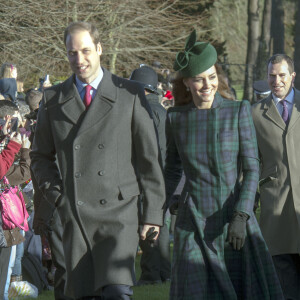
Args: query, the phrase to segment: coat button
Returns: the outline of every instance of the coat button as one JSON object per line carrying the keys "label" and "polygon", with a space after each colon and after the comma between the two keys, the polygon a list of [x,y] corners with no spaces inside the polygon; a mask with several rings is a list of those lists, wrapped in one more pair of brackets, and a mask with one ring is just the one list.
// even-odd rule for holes
{"label": "coat button", "polygon": [[78,206],[82,206],[84,203],[85,202],[79,201],[77,202]]}
{"label": "coat button", "polygon": [[103,149],[104,148],[104,144],[99,144],[98,147],[99,149]]}
{"label": "coat button", "polygon": [[80,149],[80,145],[75,145],[75,150],[79,150]]}
{"label": "coat button", "polygon": [[80,178],[81,177],[81,173],[80,172],[76,172],[75,175],[76,178]]}
{"label": "coat button", "polygon": [[100,202],[101,205],[104,205],[108,202],[104,199],[101,199]]}
{"label": "coat button", "polygon": [[103,176],[105,173],[105,171],[103,170],[101,171],[99,171],[98,174],[99,176]]}

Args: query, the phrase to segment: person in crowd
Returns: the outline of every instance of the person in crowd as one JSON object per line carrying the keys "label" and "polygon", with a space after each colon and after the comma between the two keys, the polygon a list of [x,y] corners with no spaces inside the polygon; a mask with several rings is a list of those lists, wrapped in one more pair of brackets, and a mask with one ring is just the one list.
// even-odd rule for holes
{"label": "person in crowd", "polygon": [[0,79],[7,78],[12,78],[17,79],[17,74],[18,76],[17,69],[16,65],[10,63],[3,63],[0,68]]}
{"label": "person in crowd", "polygon": [[[147,241],[141,239],[139,243],[142,253],[140,264],[141,268],[141,275],[136,285],[156,284],[170,280],[171,267],[170,262],[169,229],[165,222],[162,228],[161,226],[160,234],[156,243],[152,245]],[[130,79],[138,82],[143,85],[147,101],[148,101],[153,114],[153,119],[158,135],[158,140],[162,162],[162,166],[164,165],[166,148],[165,127],[166,111],[159,102],[158,91],[157,92],[158,76],[154,69],[148,66],[142,66],[132,72]]]}
{"label": "person in crowd", "polygon": [[[12,186],[18,185],[22,184],[31,178],[30,171],[30,160],[29,156],[30,146],[30,141],[26,135],[22,135],[22,146],[20,150],[20,157],[16,156],[15,159],[15,163],[13,164],[5,175]],[[7,292],[9,287],[9,283],[15,281],[22,281],[22,268],[21,263],[24,251],[24,244],[23,239],[21,239],[17,244],[13,246],[14,248],[10,258],[11,264],[11,269],[9,269],[9,275],[11,272],[11,276],[8,275],[7,280]],[[26,233],[22,230],[19,230],[19,233],[24,237]],[[15,236],[15,233],[12,234]]]}
{"label": "person in crowd", "polygon": [[41,91],[33,89],[30,89],[25,95],[25,101],[29,107],[31,112],[37,111],[39,107],[39,105],[42,99],[42,95],[43,95]]}
{"label": "person in crowd", "polygon": [[[22,163],[18,168],[13,164],[16,155],[22,147],[25,148],[28,143],[28,140],[25,136],[21,137],[20,133],[18,133],[12,125],[12,120],[19,108],[12,102],[7,100],[4,100],[0,102],[0,109],[1,131],[0,178],[2,179],[4,175],[5,175],[12,180],[12,184],[18,184],[21,178],[25,178],[28,173],[29,168],[28,163],[28,159],[26,159],[26,150],[21,150]],[[10,230],[5,230],[6,234],[7,248],[0,248],[0,268],[1,272],[0,281],[0,297],[6,300],[8,300],[8,289],[9,287],[12,268],[15,262],[16,249],[16,245],[23,242],[24,239],[17,228]]]}
{"label": "person in crowd", "polygon": [[[64,37],[69,63],[74,74],[61,84],[45,89],[38,116],[31,156],[31,167],[40,189],[45,197],[35,215],[35,233],[42,234],[50,230],[50,223],[56,207],[62,222],[63,232],[62,241],[64,250],[67,275],[65,290],[66,295],[74,299],[129,299],[132,294],[134,271],[134,261],[139,238],[138,231],[138,197],[143,190],[143,228],[140,234],[142,239],[146,239],[146,233],[150,234],[150,238],[156,239],[163,221],[163,207],[165,200],[165,189],[162,169],[159,163],[159,150],[151,110],[146,100],[143,88],[137,83],[118,77],[101,67],[100,58],[102,51],[98,30],[94,25],[83,22],[73,22],[66,28]],[[51,204],[53,209],[44,210],[42,206]]]}
{"label": "person in crowd", "polygon": [[300,198],[299,176],[300,160],[298,152],[300,145],[300,138],[298,132],[300,128],[300,91],[292,87],[296,74],[294,70],[294,62],[290,57],[284,54],[277,54],[268,59],[268,82],[271,93],[268,97],[253,105],[252,113],[257,136],[258,146],[261,159],[261,170],[259,183],[261,208],[260,221],[260,226],[272,257],[284,292],[285,299],[300,299],[300,252],[299,248],[300,238],[299,212]]}
{"label": "person in crowd", "polygon": [[17,89],[16,80],[13,78],[3,78],[5,79],[0,79],[0,93],[3,95],[4,99],[9,100],[15,103],[16,103]]}
{"label": "person in crowd", "polygon": [[194,300],[205,299],[282,299],[282,293],[275,269],[253,212],[254,199],[259,177],[259,163],[256,139],[249,102],[228,100],[222,97],[218,91],[218,72],[216,68],[217,52],[210,43],[196,41],[196,33],[194,30],[187,39],[184,51],[178,53],[173,68],[179,73],[173,85],[175,107],[168,109],[166,125],[167,146],[165,178],[168,203],[180,179],[183,170],[186,177],[185,184],[179,202],[175,231],[170,296],[171,300],[184,299]]}
{"label": "person in crowd", "polygon": [[13,64],[9,63],[5,63],[1,65],[0,70],[0,93],[6,98],[4,99],[10,100],[16,103],[17,105],[17,67]]}
{"label": "person in crowd", "polygon": [[167,108],[174,106],[174,98],[171,91],[169,90],[167,90],[165,94],[164,93],[162,100],[161,99],[161,104],[165,109],[169,109]]}
{"label": "person in crowd", "polygon": [[[8,300],[8,291],[10,282],[10,278],[13,266],[15,262],[16,249],[16,245],[23,242],[24,239],[18,228],[15,228],[11,230],[2,230],[3,234],[2,239],[4,238],[5,242],[5,248],[0,247],[0,299]],[[10,136],[10,139],[7,145],[1,153],[0,156],[0,163],[1,167],[5,167],[1,171],[1,175],[6,175],[2,172],[7,166],[7,162],[11,166],[13,162],[11,160],[21,147],[22,142],[20,134],[14,133]],[[2,220],[0,217],[0,224],[2,228]]]}
{"label": "person in crowd", "polygon": [[[30,159],[29,155],[31,142],[30,144],[29,138],[25,133],[21,133],[22,139],[22,146],[19,153],[15,157],[15,161],[6,174],[6,176],[10,184],[14,186],[22,184],[31,179],[30,168]],[[22,272],[21,261],[23,256],[24,250],[24,244],[25,243],[21,242],[15,246],[16,250],[14,263],[12,268],[10,280],[8,277],[8,282],[18,281],[22,281]],[[24,106],[20,100],[19,105],[19,109],[20,117],[21,119],[26,111]],[[20,232],[25,237],[25,232],[21,229]],[[20,133],[23,127],[19,127],[18,130]]]}
{"label": "person in crowd", "polygon": [[25,101],[29,107],[30,111],[31,112],[25,115],[26,121],[24,127],[26,130],[31,132],[30,136],[30,140],[32,144],[33,140],[35,129],[37,118],[38,111],[40,102],[41,102],[43,93],[39,90],[31,89],[26,93],[25,97]]}
{"label": "person in crowd", "polygon": [[49,87],[53,85],[51,84],[50,80],[50,77],[48,74],[44,77],[46,78],[40,78],[39,81],[39,88],[38,90],[42,92],[44,91],[44,89]]}
{"label": "person in crowd", "polygon": [[24,89],[24,82],[22,80],[18,79],[16,80],[17,82],[17,96],[18,102],[20,101],[24,101],[25,96]]}
{"label": "person in crowd", "polygon": [[268,97],[271,93],[271,91],[268,82],[265,80],[259,80],[253,82],[253,89],[255,98],[255,102],[258,102],[263,99]]}

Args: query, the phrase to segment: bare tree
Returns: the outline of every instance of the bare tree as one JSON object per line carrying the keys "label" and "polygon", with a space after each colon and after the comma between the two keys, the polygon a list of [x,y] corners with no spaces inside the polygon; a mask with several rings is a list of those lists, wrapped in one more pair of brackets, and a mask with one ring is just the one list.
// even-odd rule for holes
{"label": "bare tree", "polygon": [[298,2],[298,6],[296,14],[295,31],[294,39],[295,47],[294,58],[295,68],[296,74],[298,74],[295,79],[295,87],[298,89],[300,89],[300,2]]}
{"label": "bare tree", "polygon": [[244,93],[243,98],[252,101],[253,97],[253,87],[252,87],[254,72],[254,68],[257,56],[259,43],[259,5],[258,0],[248,0],[248,44],[247,48],[246,69],[245,76]]}
{"label": "bare tree", "polygon": [[281,0],[272,0],[272,13],[271,28],[271,32],[273,44],[273,54],[280,53],[284,53],[285,51],[285,35],[284,16],[284,12],[283,1]]}
{"label": "bare tree", "polygon": [[263,80],[265,77],[267,73],[266,67],[266,62],[270,55],[271,31],[271,20],[272,4],[272,0],[265,0],[263,15],[262,24],[261,34],[259,42],[259,47],[256,64],[256,68],[255,72],[256,74],[255,79],[258,80]]}
{"label": "bare tree", "polygon": [[63,40],[63,30],[70,22],[78,20],[93,22],[101,33],[103,52],[101,63],[110,70],[120,75],[126,76],[141,63],[151,64],[154,60],[158,60],[167,68],[172,68],[175,53],[178,49],[182,49],[186,38],[193,28],[196,28],[201,37],[207,30],[202,24],[206,24],[207,14],[197,10],[198,6],[207,2],[206,0],[197,1],[193,0],[153,0],[149,1],[145,0],[54,0],[50,2],[46,0],[7,0],[0,6],[0,52],[1,62],[10,61],[16,63],[19,67],[20,73],[25,80],[31,84],[37,82],[37,78],[47,73],[53,78],[60,79],[66,78],[70,72],[66,58]]}

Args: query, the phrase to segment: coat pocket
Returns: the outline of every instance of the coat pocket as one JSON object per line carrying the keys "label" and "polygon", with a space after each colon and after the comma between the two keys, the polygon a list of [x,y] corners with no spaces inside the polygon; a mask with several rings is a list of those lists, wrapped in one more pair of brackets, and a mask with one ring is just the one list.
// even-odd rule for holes
{"label": "coat pocket", "polygon": [[273,181],[277,179],[277,166],[273,166],[269,168],[268,168],[262,172],[260,181],[259,182],[259,187],[261,187],[267,183]]}
{"label": "coat pocket", "polygon": [[126,185],[120,185],[119,188],[120,193],[119,196],[119,200],[126,200],[138,195],[140,195],[140,191],[139,186],[137,182],[134,183]]}

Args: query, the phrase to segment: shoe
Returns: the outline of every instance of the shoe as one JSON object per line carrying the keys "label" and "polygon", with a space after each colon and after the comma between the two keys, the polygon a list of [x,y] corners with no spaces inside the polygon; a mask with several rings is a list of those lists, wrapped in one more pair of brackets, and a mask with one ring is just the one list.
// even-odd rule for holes
{"label": "shoe", "polygon": [[138,280],[138,283],[137,281],[136,286],[151,285],[160,284],[163,282],[160,280],[152,280],[154,281],[150,280]]}

